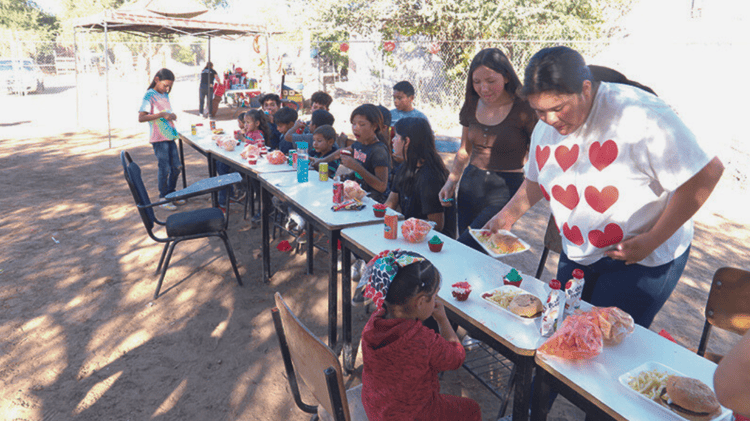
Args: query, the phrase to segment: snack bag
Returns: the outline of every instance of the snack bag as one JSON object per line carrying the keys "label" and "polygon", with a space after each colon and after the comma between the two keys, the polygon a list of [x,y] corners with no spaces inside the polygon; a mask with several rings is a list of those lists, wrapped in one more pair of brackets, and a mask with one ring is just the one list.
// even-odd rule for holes
{"label": "snack bag", "polygon": [[409,243],[419,243],[425,240],[432,227],[432,225],[426,221],[415,218],[410,218],[401,224],[401,230],[402,235]]}
{"label": "snack bag", "polygon": [[605,308],[597,307],[593,307],[591,312],[597,315],[598,322],[602,335],[604,344],[608,346],[616,345],[622,342],[625,337],[634,331],[634,320],[629,314],[616,307],[609,307]]}
{"label": "snack bag", "polygon": [[276,165],[280,165],[286,163],[286,157],[283,153],[283,152],[276,150],[278,151],[274,151],[270,152],[267,156],[267,160],[272,164]]}
{"label": "snack bag", "polygon": [[259,156],[260,154],[260,149],[255,145],[250,144],[246,146],[240,154],[240,155],[243,159],[247,159],[252,155]]}
{"label": "snack bag", "polygon": [[350,180],[346,180],[348,181],[344,181],[344,189],[343,196],[344,200],[353,199],[358,201],[362,201],[366,193],[356,181]]}
{"label": "snack bag", "polygon": [[602,333],[598,324],[598,316],[593,312],[587,312],[572,315],[565,319],[561,328],[550,337],[538,350],[540,353],[572,360],[589,359],[595,357],[601,353],[603,346]]}

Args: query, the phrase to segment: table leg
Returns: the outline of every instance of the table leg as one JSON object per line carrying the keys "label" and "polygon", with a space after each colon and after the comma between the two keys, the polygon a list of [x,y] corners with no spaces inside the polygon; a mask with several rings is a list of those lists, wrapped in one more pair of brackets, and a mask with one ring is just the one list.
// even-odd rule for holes
{"label": "table leg", "polygon": [[179,143],[178,141],[178,146],[180,161],[182,169],[182,173],[183,189],[187,187],[186,178],[186,170],[184,157],[183,142],[181,137],[178,137]]}
{"label": "table leg", "polygon": [[341,286],[342,296],[342,331],[343,353],[343,369],[348,374],[353,371],[356,358],[356,349],[352,345],[352,319],[351,294],[351,254],[348,248],[344,245],[342,248],[342,282]]}
{"label": "table leg", "polygon": [[547,420],[548,414],[550,407],[549,402],[551,390],[549,380],[550,375],[544,369],[537,369],[534,381],[534,390],[532,398],[531,411],[531,421],[543,421]]}
{"label": "table leg", "polygon": [[313,274],[314,267],[314,228],[313,224],[308,220],[306,223],[307,228],[306,231],[306,247],[307,269],[307,274]]}
{"label": "table leg", "polygon": [[267,190],[263,189],[262,184],[259,185],[261,200],[261,212],[262,256],[262,280],[264,283],[268,283],[271,276],[269,246],[270,242],[269,225],[269,217],[272,205],[270,194]]}
{"label": "table leg", "polygon": [[[216,176],[215,162],[214,161],[212,152],[208,152],[206,156],[207,156],[207,161],[209,177],[213,177]],[[212,192],[212,206],[217,208],[218,200],[218,192]]]}
{"label": "table leg", "polygon": [[335,349],[337,342],[337,321],[338,299],[337,295],[338,265],[338,243],[340,236],[340,230],[328,231],[328,237],[330,242],[329,249],[330,264],[329,265],[328,307],[329,319],[329,348]]}
{"label": "table leg", "polygon": [[529,420],[529,403],[531,399],[531,394],[532,374],[534,366],[534,356],[521,356],[515,361],[516,375],[516,379],[513,397],[513,421],[525,421]]}

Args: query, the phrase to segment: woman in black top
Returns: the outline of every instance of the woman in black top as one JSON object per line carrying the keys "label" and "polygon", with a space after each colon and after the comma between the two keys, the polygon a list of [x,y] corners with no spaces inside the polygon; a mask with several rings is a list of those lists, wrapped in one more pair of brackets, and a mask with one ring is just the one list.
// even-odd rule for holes
{"label": "woman in black top", "polygon": [[199,99],[199,112],[202,116],[204,113],[204,104],[207,97],[208,101],[207,108],[207,113],[213,117],[212,107],[213,109],[213,87],[214,79],[219,80],[217,72],[213,68],[213,64],[209,61],[201,72],[200,76]]}
{"label": "woman in black top", "polygon": [[448,176],[448,171],[436,149],[433,132],[427,120],[411,117],[400,119],[395,125],[396,135],[392,140],[393,148],[393,156],[403,162],[396,173],[392,185],[392,189],[385,204],[392,209],[399,210],[407,218],[412,217],[436,222],[436,229],[452,238],[456,237],[456,217],[455,207],[442,207],[438,195]]}

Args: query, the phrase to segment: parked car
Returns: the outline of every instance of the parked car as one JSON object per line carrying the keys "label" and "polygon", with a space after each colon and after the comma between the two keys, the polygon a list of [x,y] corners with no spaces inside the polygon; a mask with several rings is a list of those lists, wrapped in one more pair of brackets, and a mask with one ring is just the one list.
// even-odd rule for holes
{"label": "parked car", "polygon": [[0,58],[0,88],[5,89],[10,93],[16,93],[25,94],[31,92],[43,92],[44,88],[44,76],[38,65],[31,59],[22,59]]}

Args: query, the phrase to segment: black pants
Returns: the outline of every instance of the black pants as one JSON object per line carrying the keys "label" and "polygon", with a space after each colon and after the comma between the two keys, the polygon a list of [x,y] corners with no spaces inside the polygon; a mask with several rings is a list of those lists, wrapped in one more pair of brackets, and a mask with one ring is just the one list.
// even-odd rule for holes
{"label": "black pants", "polygon": [[458,197],[458,228],[459,236],[458,241],[479,251],[484,252],[483,248],[469,235],[468,228],[480,229],[496,214],[505,206],[521,185],[524,179],[524,173],[506,172],[498,172],[482,170],[470,164],[464,171],[460,183]]}
{"label": "black pants", "polygon": [[212,113],[213,103],[213,89],[210,87],[201,85],[199,89],[199,114],[204,115],[204,105],[206,98],[208,101],[207,109],[207,113],[213,117],[213,111]]}

